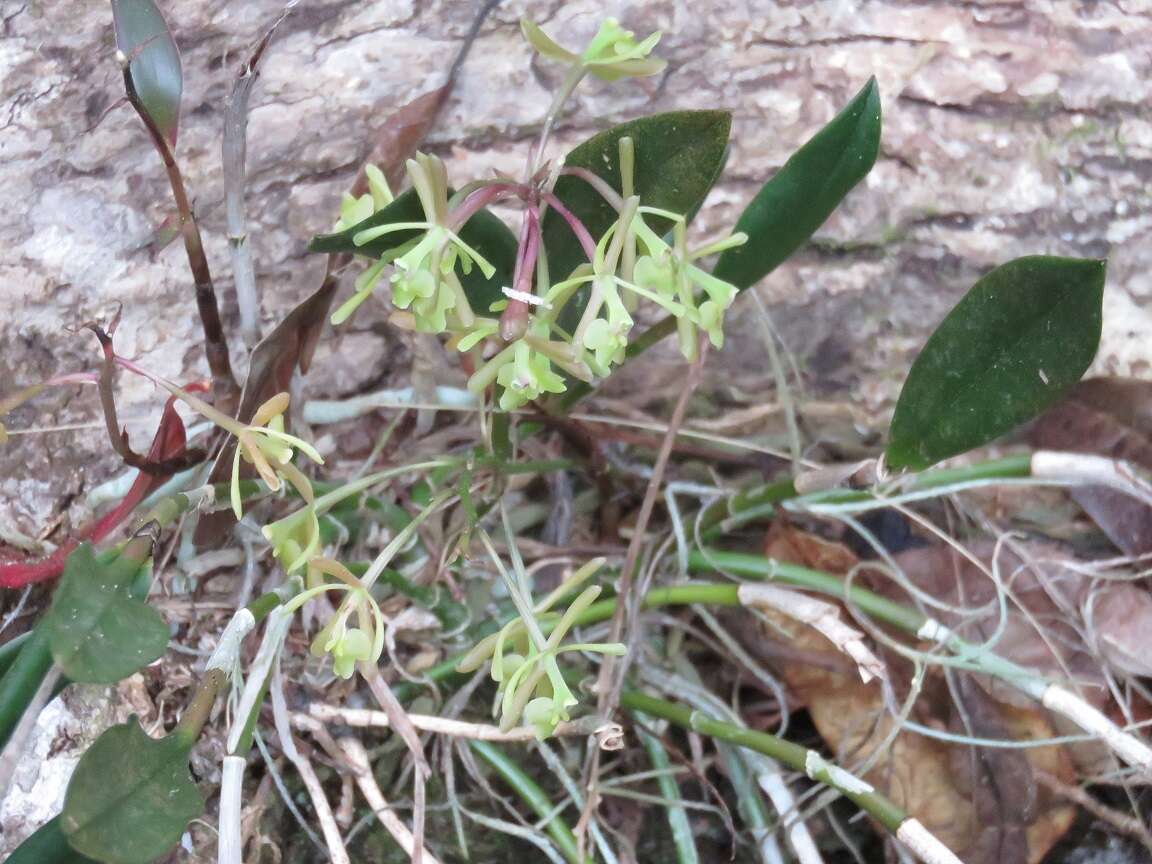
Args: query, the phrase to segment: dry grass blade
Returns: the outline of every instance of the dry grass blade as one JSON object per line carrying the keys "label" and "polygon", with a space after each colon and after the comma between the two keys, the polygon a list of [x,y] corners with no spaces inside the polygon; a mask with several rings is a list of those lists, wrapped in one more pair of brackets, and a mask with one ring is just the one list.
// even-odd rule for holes
{"label": "dry grass blade", "polygon": [[414,861],[421,859],[429,864],[439,864],[439,859],[423,847],[417,855],[417,843],[413,834],[389,805],[382,793],[373,774],[367,753],[359,740],[350,737],[340,738],[338,743],[353,769],[355,781],[365,799],[382,825],[410,857]]}

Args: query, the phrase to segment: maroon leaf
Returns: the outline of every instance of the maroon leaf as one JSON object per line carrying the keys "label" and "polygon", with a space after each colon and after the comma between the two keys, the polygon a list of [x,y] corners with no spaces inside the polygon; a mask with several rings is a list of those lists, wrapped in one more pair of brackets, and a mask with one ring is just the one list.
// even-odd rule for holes
{"label": "maroon leaf", "polygon": [[[395,191],[403,179],[405,162],[414,154],[431,129],[440,111],[452,90],[453,84],[449,82],[441,87],[418,96],[392,113],[377,133],[377,142],[365,163],[376,164],[385,175],[391,188]],[[351,194],[358,196],[368,191],[366,175],[362,167],[351,190]]]}

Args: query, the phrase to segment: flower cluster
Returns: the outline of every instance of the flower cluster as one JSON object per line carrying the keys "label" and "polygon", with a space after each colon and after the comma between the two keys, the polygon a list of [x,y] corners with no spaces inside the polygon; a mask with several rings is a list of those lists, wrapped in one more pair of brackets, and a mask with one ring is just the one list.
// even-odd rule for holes
{"label": "flower cluster", "polygon": [[[562,643],[565,637],[577,623],[581,615],[599,596],[601,589],[595,585],[584,588],[560,616],[546,617],[551,609],[593,575],[603,566],[603,559],[594,559],[583,566],[568,580],[532,609],[534,616],[541,616],[541,625],[518,618],[477,644],[456,666],[459,672],[473,672],[487,661],[491,661],[490,676],[498,685],[496,711],[502,729],[507,730],[523,721],[534,727],[537,736],[542,739],[552,734],[560,723],[570,719],[570,709],[578,704],[558,665],[557,658],[561,653],[578,651],[614,655],[623,654],[624,646],[618,643]],[[551,627],[551,631],[545,641],[539,630]]]}
{"label": "flower cluster", "polygon": [[[370,227],[356,233],[352,241],[360,247],[392,233],[419,231],[419,236],[388,251],[357,278],[355,295],[333,314],[333,323],[342,323],[374,290],[388,264],[395,265],[391,278],[393,306],[411,312],[415,329],[421,332],[440,333],[446,330],[450,312],[460,325],[466,327],[472,323],[473,315],[456,272],[457,264],[465,275],[476,265],[489,279],[494,272],[493,266],[454,231],[449,222],[449,194],[446,168],[436,156],[419,153],[406,163],[407,173],[423,210],[424,222],[398,222]],[[369,205],[375,207],[376,198],[367,202],[364,197],[350,209],[367,219]]]}
{"label": "flower cluster", "polygon": [[[380,177],[369,195],[346,200],[339,227],[354,230],[353,243],[378,249],[380,238],[397,234],[397,242],[358,277],[355,294],[332,317],[339,324],[375,290],[389,266],[394,322],[418,331],[447,335],[451,347],[468,355],[473,371],[467,386],[478,395],[494,389],[500,409],[513,410],[546,395],[564,393],[571,378],[590,382],[607,375],[625,359],[638,302],[649,301],[675,317],[681,353],[694,359],[702,331],[716,347],[723,344],[723,319],[738,290],[700,267],[699,260],[744,242],[742,234],[696,249],[688,248],[686,215],[654,208],[633,190],[635,143],[627,136],[620,140],[620,190],[593,181],[592,185],[616,211],[616,220],[597,238],[552,193],[557,171],[534,170],[538,160],[533,158],[526,181],[518,184],[506,178],[469,184],[453,195],[441,160],[421,153],[407,163],[407,173],[423,211],[423,221],[374,224],[355,230],[392,198]],[[568,51],[528,20],[520,22],[525,39],[544,57],[565,64],[570,72],[545,123],[540,147],[567,96],[585,74],[609,81],[658,74],[666,63],[649,55],[660,39],[659,32],[640,40],[608,18],[582,52]],[[525,205],[512,285],[502,288],[508,301],[474,311],[460,279],[476,267],[490,280],[496,270],[482,253],[461,239],[459,229],[482,207],[512,197]],[[567,222],[588,260],[571,273],[551,273],[541,227],[544,210],[549,207]]]}

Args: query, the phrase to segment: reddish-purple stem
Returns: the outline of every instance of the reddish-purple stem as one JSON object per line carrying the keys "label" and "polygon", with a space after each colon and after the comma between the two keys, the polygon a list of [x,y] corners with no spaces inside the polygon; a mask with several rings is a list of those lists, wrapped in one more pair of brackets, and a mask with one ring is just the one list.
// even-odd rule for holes
{"label": "reddish-purple stem", "polygon": [[548,205],[558,212],[565,220],[577,238],[590,262],[594,262],[596,257],[596,244],[589,231],[579,219],[567,209],[563,203],[551,192],[546,192],[543,196]]}
{"label": "reddish-purple stem", "polygon": [[456,207],[452,210],[447,219],[447,227],[454,232],[459,230],[478,212],[485,207],[512,194],[521,192],[522,188],[520,184],[500,184],[483,187],[471,193]]}

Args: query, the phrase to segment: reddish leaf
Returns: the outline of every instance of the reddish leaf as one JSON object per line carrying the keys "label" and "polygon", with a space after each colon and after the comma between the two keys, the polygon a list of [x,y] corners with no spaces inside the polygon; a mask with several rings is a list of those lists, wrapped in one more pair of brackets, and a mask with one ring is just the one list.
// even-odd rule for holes
{"label": "reddish leaf", "polygon": [[[81,530],[72,538],[63,543],[51,556],[35,561],[0,562],[0,588],[15,588],[56,578],[62,572],[67,558],[76,547],[85,540],[97,543],[106,537],[125,520],[150,492],[164,483],[170,475],[140,472],[126,496],[109,512]],[[175,409],[176,399],[168,398],[158,429],[148,453],[149,460],[158,461],[173,459],[183,454],[186,446],[186,436],[183,422]]]}
{"label": "reddish leaf", "polygon": [[[449,82],[441,87],[418,96],[392,113],[377,134],[377,143],[365,162],[377,165],[385,175],[393,191],[397,190],[404,177],[404,168],[406,160],[412,157],[433,126],[437,117],[453,88],[453,83]],[[362,167],[351,189],[351,194],[358,197],[368,191],[367,176]]]}
{"label": "reddish leaf", "polygon": [[[1041,416],[1032,429],[1031,440],[1036,448],[1095,454],[1128,461],[1147,470],[1152,470],[1152,383],[1128,379],[1094,378],[1079,383],[1063,400]],[[1125,494],[1102,487],[1077,487],[1070,494],[1124,554],[1135,556],[1152,552],[1152,508]]]}

